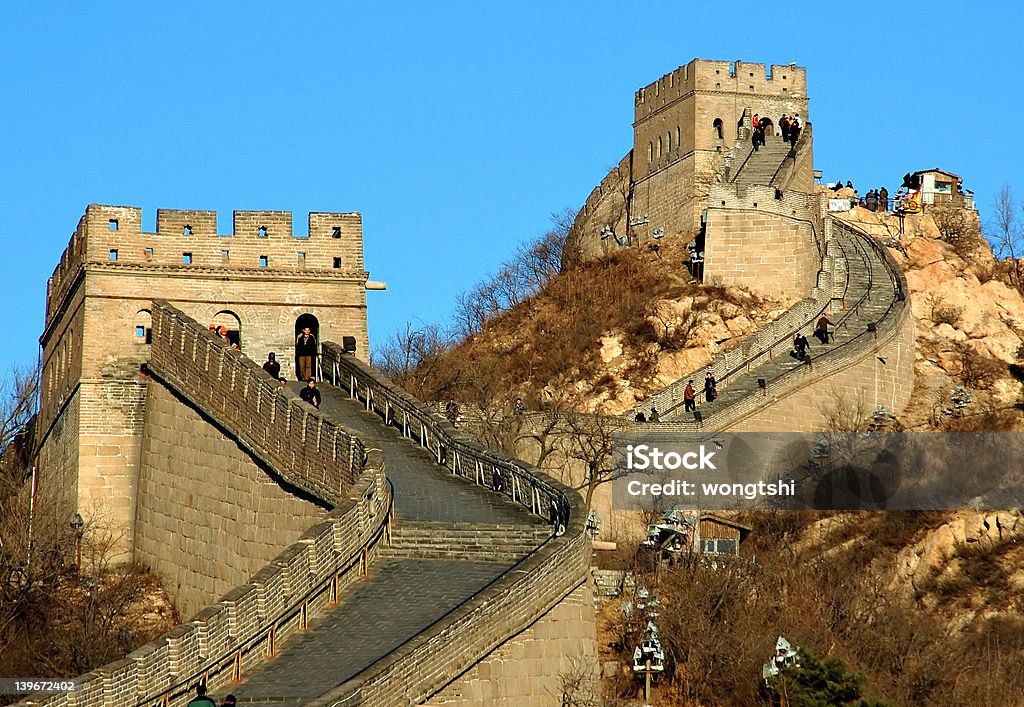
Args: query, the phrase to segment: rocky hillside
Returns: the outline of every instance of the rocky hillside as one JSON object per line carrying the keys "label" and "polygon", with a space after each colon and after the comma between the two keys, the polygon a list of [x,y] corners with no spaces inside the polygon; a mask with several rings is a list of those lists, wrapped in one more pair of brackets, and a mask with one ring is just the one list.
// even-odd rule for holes
{"label": "rocky hillside", "polygon": [[486,322],[481,331],[441,351],[420,366],[429,369],[432,375],[398,375],[400,382],[424,400],[455,400],[484,406],[521,396],[528,407],[535,409],[551,404],[615,415],[686,374],[707,364],[718,352],[730,348],[784,311],[792,302],[763,297],[739,288],[698,285],[684,265],[685,248],[666,246],[658,250],[625,249],[557,275],[540,292]]}
{"label": "rocky hillside", "polygon": [[[989,243],[980,236],[975,213],[952,209],[905,217],[904,234],[899,234],[897,218],[891,214],[876,213],[857,207],[847,218],[890,244],[890,251],[906,272],[916,327],[915,395],[901,418],[904,427],[916,429],[1024,429],[1024,413],[1019,406],[1022,390],[1017,366],[1024,341],[1024,296],[1011,283],[1007,263],[997,259]],[[951,400],[951,393],[960,385],[970,394],[970,402],[958,410]]]}

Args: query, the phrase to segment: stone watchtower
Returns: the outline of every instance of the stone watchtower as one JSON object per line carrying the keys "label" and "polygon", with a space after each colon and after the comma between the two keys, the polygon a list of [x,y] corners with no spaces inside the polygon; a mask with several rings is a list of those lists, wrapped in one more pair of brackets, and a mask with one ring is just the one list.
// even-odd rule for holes
{"label": "stone watchtower", "polygon": [[216,211],[157,210],[157,233],[143,233],[141,208],[89,205],[48,284],[45,331],[42,336],[43,361],[38,464],[45,483],[87,518],[112,529],[129,528],[134,515],[146,386],[140,367],[149,357],[152,300],[163,298],[202,323],[226,327],[229,339],[254,360],[263,361],[274,350],[286,376],[294,378],[296,335],[308,325],[319,337],[341,343],[347,335],[355,338],[357,356],[368,360],[366,289],[368,275],[363,266],[361,214],[357,213],[309,213],[308,235],[294,235],[290,211],[234,211],[231,234],[218,234]]}
{"label": "stone watchtower", "polygon": [[[620,245],[657,236],[691,236],[699,226],[701,212],[711,184],[720,179],[725,158],[739,145],[748,146],[753,113],[770,118],[774,130],[781,114],[798,114],[806,125],[808,114],[805,68],[792,65],[784,66],[696,59],[635,92],[634,101],[633,148],[590,195],[577,220],[570,239],[570,256],[588,258],[612,248],[617,240]],[[810,191],[812,180],[810,173],[789,187]]]}

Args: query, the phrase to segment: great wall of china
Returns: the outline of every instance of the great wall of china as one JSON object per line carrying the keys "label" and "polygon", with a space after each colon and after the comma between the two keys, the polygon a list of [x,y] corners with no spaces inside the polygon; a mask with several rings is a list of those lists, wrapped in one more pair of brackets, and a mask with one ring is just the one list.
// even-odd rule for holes
{"label": "great wall of china", "polygon": [[[142,234],[139,208],[90,206],[51,280],[45,333],[40,463],[44,480],[84,514],[104,499],[89,521],[107,520],[123,528],[122,551],[161,574],[187,622],[128,656],[86,675],[78,692],[28,699],[22,705],[184,705],[198,681],[249,704],[558,704],[560,674],[596,658],[594,612],[588,580],[591,551],[579,494],[524,463],[489,452],[366,365],[365,273],[358,213],[311,214],[308,238],[293,237],[290,213],[236,211],[233,237],[218,236],[213,212],[160,211],[157,234]],[[821,430],[826,402],[847,395],[898,413],[908,400],[913,379],[913,326],[904,277],[881,244],[826,212],[824,199],[811,193],[811,130],[791,149],[768,149],[754,157],[745,142],[755,110],[808,114],[803,68],[695,61],[636,93],[635,147],[586,202],[571,235],[569,260],[663,238],[691,238],[704,214],[705,276],[800,297],[791,310],[712,363],[723,394],[696,419],[682,419],[680,381],[643,403],[663,411],[665,430]],[[288,350],[299,322],[318,322],[325,404],[315,411],[206,326],[227,312],[236,318],[245,351]],[[787,357],[794,331],[807,329],[824,312],[837,320],[836,341],[805,365]],[[706,157],[715,167],[703,197],[692,197]],[[345,336],[358,339],[354,355],[331,341]]]}

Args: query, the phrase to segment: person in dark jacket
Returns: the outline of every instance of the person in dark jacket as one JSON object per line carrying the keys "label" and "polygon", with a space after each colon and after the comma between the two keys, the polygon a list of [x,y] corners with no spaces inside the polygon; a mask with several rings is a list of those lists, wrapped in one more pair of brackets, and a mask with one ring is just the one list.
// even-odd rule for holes
{"label": "person in dark jacket", "polygon": [[204,684],[200,683],[196,687],[197,696],[188,703],[188,707],[217,707],[216,702],[207,696],[207,690]]}
{"label": "person in dark jacket", "polygon": [[300,398],[314,407],[319,408],[321,401],[321,396],[320,392],[316,387],[315,380],[309,377],[307,386],[300,391]]}
{"label": "person in dark jacket", "polygon": [[281,368],[280,363],[276,361],[276,354],[273,352],[269,352],[267,361],[263,364],[262,368],[276,379],[280,377],[280,372]]}
{"label": "person in dark jacket", "polygon": [[806,337],[800,332],[795,335],[793,344],[794,348],[793,353],[794,357],[802,361],[808,358],[807,350],[809,349],[809,343]]}
{"label": "person in dark jacket", "polygon": [[317,353],[317,345],[316,338],[312,333],[310,327],[305,327],[296,339],[296,352],[298,367],[298,379],[304,381],[311,380],[314,376],[314,367],[313,363]]}
{"label": "person in dark jacket", "polygon": [[717,396],[717,383],[713,373],[709,371],[706,375],[704,385],[705,401],[709,403],[714,401]]}

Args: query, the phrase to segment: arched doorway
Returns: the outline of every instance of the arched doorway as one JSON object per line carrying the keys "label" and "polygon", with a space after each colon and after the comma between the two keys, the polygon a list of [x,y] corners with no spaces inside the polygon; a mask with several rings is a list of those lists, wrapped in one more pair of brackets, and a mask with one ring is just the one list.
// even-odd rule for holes
{"label": "arched doorway", "polygon": [[227,338],[228,343],[241,349],[242,342],[241,337],[241,325],[239,317],[233,312],[228,310],[224,310],[219,312],[214,316],[212,324],[215,331],[219,332],[223,331]]}
{"label": "arched doorway", "polygon": [[765,135],[769,137],[771,136],[775,136],[775,125],[773,121],[769,118],[765,116],[762,116],[759,121],[764,128]]}
{"label": "arched doorway", "polygon": [[295,364],[296,376],[298,380],[308,380],[308,378],[316,376],[316,364],[319,351],[319,323],[317,318],[309,313],[304,313],[295,320]]}
{"label": "arched doorway", "polygon": [[723,122],[721,118],[715,118],[713,122],[713,132],[715,139],[719,140],[723,140]]}

